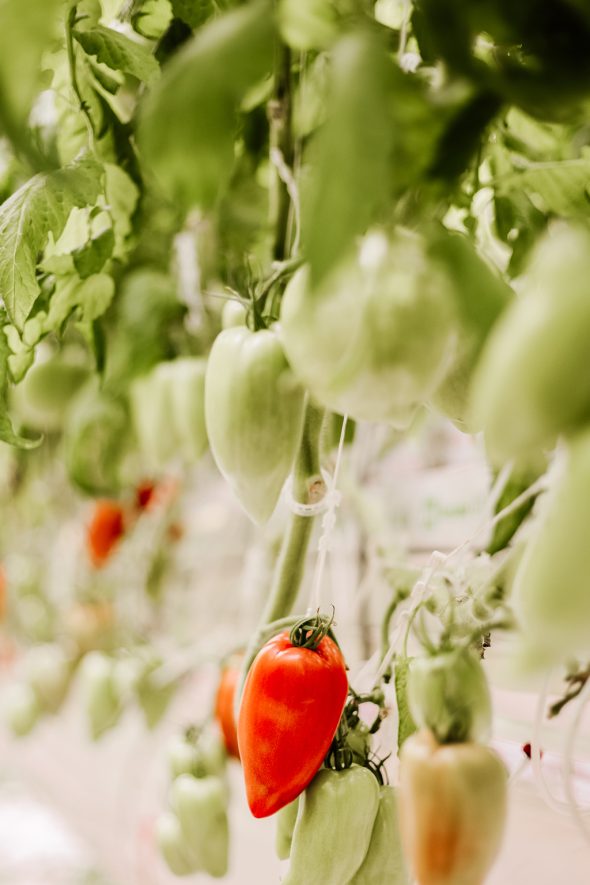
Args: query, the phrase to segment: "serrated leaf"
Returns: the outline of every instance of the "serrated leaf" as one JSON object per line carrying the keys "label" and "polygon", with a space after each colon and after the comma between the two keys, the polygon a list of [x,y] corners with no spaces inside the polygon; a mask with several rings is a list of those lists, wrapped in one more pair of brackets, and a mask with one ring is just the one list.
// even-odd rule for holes
{"label": "serrated leaf", "polygon": [[118,165],[107,163],[105,167],[105,195],[108,210],[111,216],[115,238],[113,253],[114,258],[123,258],[128,248],[127,240],[132,230],[132,224],[131,220],[136,208],[139,197],[139,190],[128,174]]}
{"label": "serrated leaf", "polygon": [[401,658],[396,661],[395,668],[395,686],[398,714],[398,753],[403,744],[417,729],[417,727],[410,713],[407,698],[407,686],[408,672],[411,659],[405,658]]}
{"label": "serrated leaf", "polygon": [[25,438],[16,433],[9,416],[7,406],[9,379],[9,365],[10,349],[4,327],[6,325],[7,317],[5,312],[0,310],[0,440],[13,446],[28,449],[33,448],[40,444],[42,437],[35,440]]}
{"label": "serrated leaf", "polygon": [[37,261],[46,244],[50,232],[56,240],[63,230],[72,208],[95,204],[101,190],[102,168],[93,158],[85,157],[69,166],[54,172],[34,176],[0,207],[0,293],[10,319],[20,331],[39,294],[40,289],[36,277]]}
{"label": "serrated leaf", "polygon": [[87,245],[73,253],[73,263],[77,272],[83,280],[101,271],[108,259],[112,256],[115,240],[114,232],[112,228],[107,228],[91,240]]}
{"label": "serrated leaf", "polygon": [[316,282],[341,258],[357,235],[364,231],[372,220],[376,210],[388,196],[391,180],[390,155],[393,147],[392,128],[387,122],[391,97],[393,66],[382,43],[370,33],[357,33],[343,38],[335,47],[332,60],[332,85],[328,118],[318,136],[315,148],[315,168],[304,200],[303,229],[305,250],[311,266],[312,279]]}
{"label": "serrated leaf", "polygon": [[159,65],[150,50],[121,33],[100,25],[87,30],[75,30],[73,35],[88,55],[96,57],[98,61],[115,71],[121,71],[145,82],[152,82],[159,74]]}
{"label": "serrated leaf", "polygon": [[183,206],[200,205],[207,207],[213,205],[230,176],[234,157],[234,145],[238,106],[249,88],[267,75],[272,66],[274,45],[274,25],[271,6],[268,0],[258,0],[224,15],[204,25],[168,65],[161,80],[151,92],[144,106],[139,129],[139,141],[145,160],[165,189]]}
{"label": "serrated leaf", "polygon": [[75,276],[59,281],[56,290],[51,299],[48,312],[43,324],[42,334],[47,334],[61,329],[66,321],[76,309],[80,310],[82,321],[92,322],[103,313],[111,303],[114,292],[114,281],[108,274],[96,274],[83,280]]}
{"label": "serrated leaf", "polygon": [[590,206],[589,184],[590,180],[590,158],[586,157],[580,159],[533,163],[519,171],[497,180],[496,189],[499,194],[506,194],[516,189],[521,192],[538,195],[543,202],[545,210],[564,217],[587,217]]}

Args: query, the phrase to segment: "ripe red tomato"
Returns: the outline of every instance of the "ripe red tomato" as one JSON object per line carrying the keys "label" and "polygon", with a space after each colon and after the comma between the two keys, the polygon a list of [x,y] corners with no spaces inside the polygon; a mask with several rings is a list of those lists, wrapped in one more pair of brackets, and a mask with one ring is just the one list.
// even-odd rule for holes
{"label": "ripe red tomato", "polygon": [[87,529],[87,548],[91,561],[96,568],[103,567],[114,547],[123,535],[125,530],[124,508],[118,502],[110,500],[102,500],[96,502],[93,514]]}
{"label": "ripe red tomato", "polygon": [[215,706],[215,716],[222,733],[226,749],[229,755],[236,758],[240,757],[238,745],[237,731],[234,713],[234,700],[237,683],[240,676],[240,670],[238,664],[227,666],[223,669],[217,692]]}
{"label": "ripe red tomato", "polygon": [[244,772],[248,802],[253,815],[258,818],[271,815],[292,801],[308,786],[324,760],[335,734],[347,698],[348,686],[345,661],[336,643],[325,634],[315,648],[300,647],[292,642],[289,630],[280,633],[263,646],[251,666],[244,688],[238,720],[238,742]]}
{"label": "ripe red tomato", "polygon": [[142,511],[151,507],[154,503],[156,497],[157,489],[156,485],[152,482],[148,481],[142,481],[136,488],[135,492],[136,506],[138,510]]}

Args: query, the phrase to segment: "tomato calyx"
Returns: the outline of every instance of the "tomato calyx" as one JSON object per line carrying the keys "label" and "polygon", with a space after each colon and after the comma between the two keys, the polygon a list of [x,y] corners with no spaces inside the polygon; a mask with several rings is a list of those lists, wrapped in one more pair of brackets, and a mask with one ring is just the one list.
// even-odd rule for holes
{"label": "tomato calyx", "polygon": [[295,623],[290,632],[290,641],[293,646],[306,649],[315,650],[323,639],[329,633],[334,620],[334,609],[331,616],[320,614],[319,609],[314,616],[306,616]]}

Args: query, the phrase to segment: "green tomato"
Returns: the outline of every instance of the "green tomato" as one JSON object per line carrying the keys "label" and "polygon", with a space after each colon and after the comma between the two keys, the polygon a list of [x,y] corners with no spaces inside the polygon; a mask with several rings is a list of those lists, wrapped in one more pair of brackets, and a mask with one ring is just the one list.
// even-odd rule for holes
{"label": "green tomato", "polygon": [[526,459],[543,448],[552,446],[558,434],[572,430],[587,418],[590,411],[590,374],[588,370],[588,343],[590,336],[590,301],[587,282],[590,274],[590,233],[584,230],[563,226],[549,232],[538,244],[523,280],[522,291],[495,328],[484,350],[474,381],[472,393],[474,421],[483,427],[489,454],[499,463],[512,458]]}
{"label": "green tomato", "polygon": [[35,364],[29,371],[22,382],[13,389],[13,405],[20,419],[31,429],[48,432],[61,430],[67,410],[73,397],[88,377],[88,371],[86,367],[65,354],[58,354]]}
{"label": "green tomato", "polygon": [[98,378],[94,378],[82,387],[74,399],[67,415],[63,436],[65,465],[71,480],[87,493],[110,495],[117,492],[121,484],[122,464],[130,443],[128,415],[124,403],[99,390]]}
{"label": "green tomato", "polygon": [[174,367],[172,373],[170,391],[173,413],[173,424],[178,442],[179,454],[185,464],[193,464],[199,460],[207,448],[207,438],[204,407],[206,360],[198,357],[190,358],[176,359],[170,366]]}
{"label": "green tomato", "polygon": [[469,402],[469,391],[474,370],[483,346],[497,320],[512,298],[512,291],[499,275],[478,255],[469,239],[462,234],[440,230],[429,237],[429,254],[447,274],[458,317],[458,337],[455,355],[444,379],[432,397],[433,405],[452,420],[459,429],[472,433],[480,430],[470,413]]}
{"label": "green tomato", "polygon": [[225,304],[222,313],[222,328],[226,329],[238,326],[245,326],[247,319],[247,311],[244,304],[234,299],[230,299]]}
{"label": "green tomato", "polygon": [[226,755],[222,740],[215,730],[205,730],[194,740],[187,736],[175,736],[171,741],[168,747],[168,762],[172,779],[184,774],[190,774],[197,778],[206,777],[212,775],[224,775],[226,767]]}
{"label": "green tomato", "polygon": [[27,683],[15,685],[11,691],[5,706],[5,716],[8,727],[16,737],[24,737],[32,731],[40,718],[41,710],[36,692]]}
{"label": "green tomato", "polygon": [[376,777],[366,768],[354,765],[343,771],[321,769],[301,796],[291,849],[289,872],[283,880],[284,885],[339,885],[349,882],[361,866],[369,848],[373,828],[379,806],[379,787]]}
{"label": "green tomato", "polygon": [[92,739],[96,740],[118,723],[123,708],[120,687],[118,683],[116,665],[111,658],[99,651],[95,651],[85,656],[81,671],[82,691]]}
{"label": "green tomato", "polygon": [[297,798],[279,810],[276,815],[275,848],[277,856],[280,860],[285,860],[289,858],[290,854],[294,830],[297,818],[299,805],[299,796]]}
{"label": "green tomato", "polygon": [[405,885],[409,885],[410,879],[405,864],[398,822],[399,818],[396,794],[393,786],[385,785],[380,787],[379,805],[368,850],[361,867],[350,881],[349,885]]}
{"label": "green tomato", "polygon": [[480,659],[468,649],[459,649],[431,656],[414,658],[410,663],[407,683],[409,709],[415,723],[421,728],[429,729],[440,743],[449,743],[487,740],[490,734],[492,713],[489,687]]}
{"label": "green tomato", "polygon": [[72,668],[70,660],[59,646],[51,644],[45,644],[31,648],[27,655],[25,669],[28,682],[35,693],[41,708],[46,712],[55,713],[61,706],[65,698],[69,687]]}
{"label": "green tomato", "polygon": [[197,462],[207,448],[204,411],[204,392],[206,361],[201,358],[186,357],[158,364],[151,372],[134,381],[130,390],[130,404],[133,423],[140,450],[149,468],[156,471],[163,469],[172,461],[182,461],[187,464]]}
{"label": "green tomato", "polygon": [[174,813],[168,811],[160,815],[156,824],[156,840],[161,854],[172,873],[177,876],[183,876],[190,875],[198,871],[200,867],[197,859],[187,844],[177,817]]}
{"label": "green tomato", "polygon": [[389,243],[377,234],[366,240],[361,252],[334,271],[315,289],[311,289],[308,268],[301,268],[287,285],[281,308],[281,333],[286,353],[293,370],[317,400],[332,411],[366,421],[387,421],[398,427],[407,427],[419,405],[432,394],[442,379],[452,353],[454,338],[453,323],[454,309],[447,279],[434,262],[429,264],[421,240],[411,236]]}
{"label": "green tomato", "polygon": [[511,600],[526,644],[541,664],[561,661],[578,653],[586,653],[590,644],[590,546],[588,542],[588,528],[590,521],[590,431],[585,430],[570,441],[561,474],[540,504],[538,521],[520,559],[513,583]]}
{"label": "green tomato", "polygon": [[302,433],[304,406],[304,391],[296,382],[290,370],[277,335],[271,330],[252,332],[243,326],[223,330],[215,340],[209,359],[205,388],[205,407],[207,431],[212,452],[218,467],[229,483],[248,515],[258,524],[266,522],[274,510],[283,486],[293,466]]}
{"label": "green tomato", "polygon": [[213,877],[224,877],[228,868],[229,832],[226,803],[227,797],[225,786],[219,778],[214,776],[196,778],[188,774],[182,774],[174,782],[171,789],[171,805],[178,818],[183,836],[193,852],[203,870]]}

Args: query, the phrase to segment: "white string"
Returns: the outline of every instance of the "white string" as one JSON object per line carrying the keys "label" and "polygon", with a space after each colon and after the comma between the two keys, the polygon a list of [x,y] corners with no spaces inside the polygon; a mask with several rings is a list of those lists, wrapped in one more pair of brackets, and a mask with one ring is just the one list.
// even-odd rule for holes
{"label": "white string", "polygon": [[342,459],[348,416],[343,417],[339,442],[333,475],[326,484],[327,490],[325,497],[328,501],[322,521],[322,531],[318,543],[318,556],[315,573],[310,596],[309,611],[314,612],[319,609],[321,600],[321,588],[326,562],[334,527],[336,522],[336,511],[340,501],[340,495],[337,486]]}
{"label": "white string", "polygon": [[567,807],[563,801],[554,796],[548,786],[544,776],[541,753],[541,744],[543,728],[543,723],[550,682],[554,671],[549,671],[538,697],[531,740],[531,758],[534,780],[545,803],[553,810],[563,814]]}
{"label": "white string", "polygon": [[[409,599],[414,601],[417,606],[423,601],[425,594],[434,576],[453,558],[471,544],[482,532],[488,532],[499,522],[531,498],[547,488],[547,474],[537,480],[516,498],[492,517],[484,520],[482,524],[463,542],[447,554],[434,550],[420,577],[415,584],[411,592]],[[510,465],[506,465],[499,473],[488,496],[485,509],[487,513],[493,510],[508,478]],[[393,636],[388,650],[375,677],[380,678],[390,665],[395,654],[401,631],[401,624]],[[406,623],[412,612],[409,610],[404,613]]]}
{"label": "white string", "polygon": [[292,491],[293,481],[292,475],[290,475],[286,483],[286,493],[290,510],[298,516],[311,518],[324,513],[331,507],[335,508],[339,506],[341,499],[341,495],[339,491],[334,488],[334,478],[326,471],[321,468],[321,473],[326,490],[321,499],[311,504],[307,504],[297,501],[294,496]]}
{"label": "white string", "polygon": [[567,732],[562,760],[563,766],[564,789],[567,800],[567,806],[575,821],[586,840],[590,843],[590,829],[583,818],[583,812],[589,813],[590,808],[581,808],[575,796],[573,784],[573,764],[575,743],[584,712],[590,696],[590,679],[585,684],[579,696],[576,713]]}

